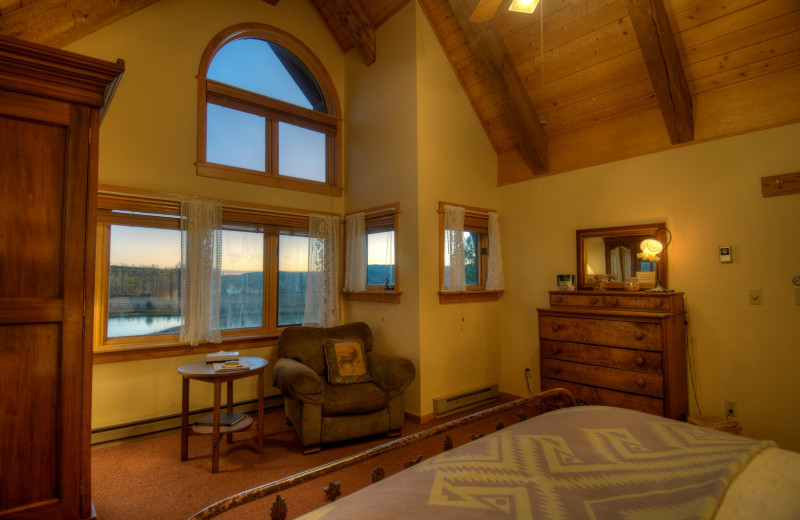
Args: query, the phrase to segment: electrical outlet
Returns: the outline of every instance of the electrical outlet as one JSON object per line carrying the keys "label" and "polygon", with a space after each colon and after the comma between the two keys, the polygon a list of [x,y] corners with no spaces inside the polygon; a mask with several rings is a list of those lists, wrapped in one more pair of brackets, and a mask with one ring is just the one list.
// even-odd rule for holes
{"label": "electrical outlet", "polygon": [[725,414],[726,418],[732,418],[738,416],[737,406],[737,402],[732,400],[725,400]]}
{"label": "electrical outlet", "polygon": [[530,368],[526,367],[525,370],[525,377],[528,379],[532,378],[532,372]]}

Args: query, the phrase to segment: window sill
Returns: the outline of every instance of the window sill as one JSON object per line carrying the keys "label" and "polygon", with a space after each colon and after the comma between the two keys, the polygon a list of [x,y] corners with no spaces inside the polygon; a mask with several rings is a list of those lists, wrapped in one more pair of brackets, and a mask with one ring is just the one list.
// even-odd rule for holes
{"label": "window sill", "polygon": [[496,301],[504,294],[503,290],[494,291],[478,290],[479,291],[455,292],[438,292],[440,304],[457,303]]}
{"label": "window sill", "polygon": [[299,179],[271,176],[261,172],[213,163],[196,162],[196,173],[200,176],[272,187],[338,197],[342,197],[342,188],[338,186]]}
{"label": "window sill", "polygon": [[93,363],[98,364],[188,355],[201,354],[223,350],[241,350],[269,346],[277,344],[278,333],[262,336],[254,336],[223,339],[222,343],[218,344],[204,343],[197,346],[191,346],[184,343],[164,344],[145,344],[137,345],[131,344],[96,347],[93,353]]}
{"label": "window sill", "polygon": [[386,290],[382,290],[380,291],[371,291],[355,292],[343,291],[342,293],[345,299],[357,301],[365,301],[381,303],[386,303],[399,304],[401,300],[402,291]]}

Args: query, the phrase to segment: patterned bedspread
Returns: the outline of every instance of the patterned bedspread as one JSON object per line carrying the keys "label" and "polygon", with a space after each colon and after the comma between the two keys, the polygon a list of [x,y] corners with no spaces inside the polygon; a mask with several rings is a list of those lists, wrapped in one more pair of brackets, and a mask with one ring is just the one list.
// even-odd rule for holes
{"label": "patterned bedspread", "polygon": [[647,414],[616,408],[590,406],[563,409],[535,417],[439,455],[353,494],[303,516],[303,520],[414,519],[603,519],[700,519],[713,518],[728,485],[756,454],[775,445]]}

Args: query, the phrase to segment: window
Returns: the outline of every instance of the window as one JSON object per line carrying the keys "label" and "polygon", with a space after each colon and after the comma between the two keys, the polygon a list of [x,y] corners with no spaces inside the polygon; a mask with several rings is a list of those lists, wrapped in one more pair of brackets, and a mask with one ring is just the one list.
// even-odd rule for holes
{"label": "window", "polygon": [[345,299],[360,300],[390,303],[400,303],[400,292],[399,275],[396,263],[396,249],[398,241],[397,232],[397,222],[400,211],[399,202],[365,210],[364,226],[366,235],[367,249],[367,272],[365,292],[344,292]]}
{"label": "window", "polygon": [[[484,209],[440,202],[439,207],[440,220],[439,247],[440,254],[439,279],[439,295],[440,303],[446,303],[497,300],[504,291],[487,290],[486,285],[488,273],[489,227],[488,210]],[[453,232],[445,229],[444,212],[444,205],[460,206],[465,208],[463,236],[465,279],[466,290],[462,292],[447,292],[441,290],[443,281],[448,277],[450,266],[448,246],[451,241],[446,239],[448,234]]]}
{"label": "window", "polygon": [[340,196],[341,190],[338,174],[338,137],[340,127],[338,101],[330,80],[322,65],[304,45],[279,29],[259,24],[244,24],[224,30],[209,43],[202,58],[199,72],[198,133],[197,175],[303,191]]}
{"label": "window", "polygon": [[241,348],[273,343],[283,326],[302,324],[308,263],[308,217],[223,206],[222,269],[219,320],[224,345],[203,345],[195,349],[180,343],[181,309],[181,242],[179,202],[103,193],[98,196],[98,232],[95,315],[95,358],[101,361],[128,359],[141,349],[147,349],[147,356]]}

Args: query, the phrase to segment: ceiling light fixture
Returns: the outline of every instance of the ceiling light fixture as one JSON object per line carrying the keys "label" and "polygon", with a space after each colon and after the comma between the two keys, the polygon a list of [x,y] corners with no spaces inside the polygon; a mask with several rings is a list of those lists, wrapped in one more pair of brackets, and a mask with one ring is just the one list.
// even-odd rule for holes
{"label": "ceiling light fixture", "polygon": [[538,4],[539,4],[539,0],[513,0],[508,10],[511,11],[525,13],[533,13]]}

